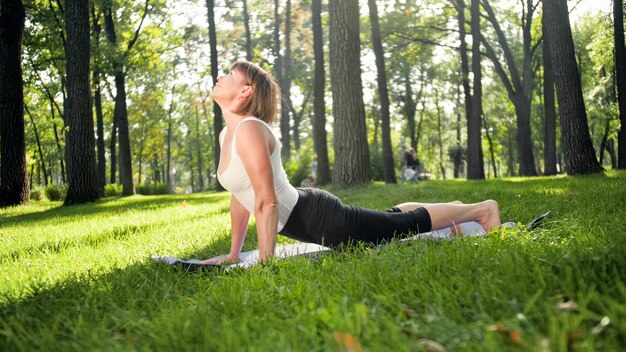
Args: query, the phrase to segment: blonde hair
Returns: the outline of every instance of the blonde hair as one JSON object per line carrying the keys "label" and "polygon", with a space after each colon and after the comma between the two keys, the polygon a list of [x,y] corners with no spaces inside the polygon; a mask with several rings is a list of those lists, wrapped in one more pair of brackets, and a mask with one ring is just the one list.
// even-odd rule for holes
{"label": "blonde hair", "polygon": [[278,104],[280,95],[280,88],[271,74],[257,65],[247,61],[237,61],[231,65],[231,71],[235,70],[243,74],[246,80],[246,85],[253,87],[253,94],[237,108],[234,112],[238,114],[253,116],[258,118],[270,124],[275,121],[278,108]]}

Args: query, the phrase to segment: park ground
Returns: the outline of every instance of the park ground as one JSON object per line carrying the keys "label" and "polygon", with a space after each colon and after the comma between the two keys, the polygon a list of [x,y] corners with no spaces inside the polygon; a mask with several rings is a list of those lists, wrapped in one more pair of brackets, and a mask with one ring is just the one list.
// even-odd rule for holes
{"label": "park ground", "polygon": [[[438,241],[395,242],[382,249],[356,248],[310,260],[302,258],[278,261],[244,270],[189,273],[150,260],[151,255],[173,255],[184,258],[204,258],[229,251],[228,193],[107,198],[92,204],[64,207],[59,202],[39,201],[28,206],[0,209],[0,351],[146,350],[259,351],[419,351],[439,346],[451,351],[565,351],[620,350],[626,343],[626,172],[608,172],[599,176],[516,178],[481,181],[429,181],[414,185],[385,185],[376,183],[349,189],[330,188],[346,203],[382,209],[407,200],[430,202],[459,200],[470,203],[492,197],[500,202],[503,221],[526,222],[550,209],[552,213],[543,227],[533,231],[495,230],[488,237]],[[244,250],[256,249],[256,231],[252,222]],[[290,240],[279,236],[279,244]]]}

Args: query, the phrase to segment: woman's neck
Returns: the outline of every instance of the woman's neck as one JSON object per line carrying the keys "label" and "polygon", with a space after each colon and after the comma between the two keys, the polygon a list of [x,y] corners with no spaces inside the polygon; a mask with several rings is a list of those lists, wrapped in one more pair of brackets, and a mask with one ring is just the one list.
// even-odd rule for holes
{"label": "woman's neck", "polygon": [[232,111],[223,111],[224,120],[229,130],[234,130],[235,126],[242,120],[246,117],[245,116],[231,112]]}

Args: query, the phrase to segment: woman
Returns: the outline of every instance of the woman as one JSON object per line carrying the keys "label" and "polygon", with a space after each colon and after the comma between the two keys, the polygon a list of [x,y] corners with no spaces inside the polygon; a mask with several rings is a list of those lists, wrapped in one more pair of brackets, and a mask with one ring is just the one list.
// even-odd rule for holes
{"label": "woman", "polygon": [[290,185],[280,159],[280,142],[269,126],[274,120],[277,111],[280,89],[271,75],[256,65],[249,62],[240,61],[233,64],[229,74],[220,77],[212,93],[213,100],[221,107],[226,125],[220,134],[221,153],[218,169],[218,178],[221,184],[232,193],[230,207],[232,234],[231,248],[228,254],[202,261],[208,264],[223,264],[237,262],[245,237],[250,214],[255,216],[258,236],[259,258],[262,262],[274,255],[276,233],[298,240],[333,247],[357,242],[378,243],[398,236],[444,228],[468,221],[478,221],[487,232],[500,224],[498,204],[492,200],[465,205],[458,202],[437,204],[405,203],[397,205],[386,212],[366,209],[343,204],[338,198],[323,190],[306,188],[297,189]]}

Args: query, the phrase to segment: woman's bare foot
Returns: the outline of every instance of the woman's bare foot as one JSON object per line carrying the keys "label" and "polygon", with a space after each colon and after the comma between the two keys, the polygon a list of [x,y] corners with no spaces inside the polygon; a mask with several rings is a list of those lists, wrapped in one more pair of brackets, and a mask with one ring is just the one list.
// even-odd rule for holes
{"label": "woman's bare foot", "polygon": [[483,214],[476,220],[478,221],[487,233],[494,228],[500,226],[501,224],[499,207],[498,203],[494,200],[487,200],[480,203],[483,207],[482,212]]}

